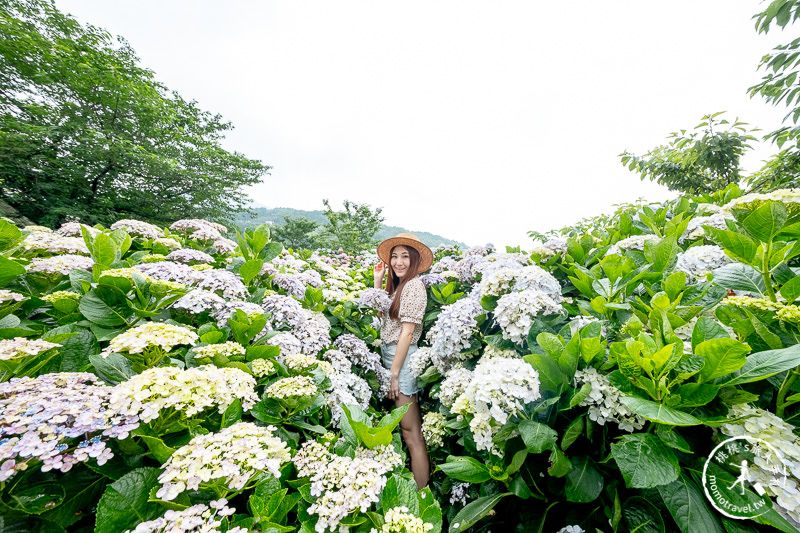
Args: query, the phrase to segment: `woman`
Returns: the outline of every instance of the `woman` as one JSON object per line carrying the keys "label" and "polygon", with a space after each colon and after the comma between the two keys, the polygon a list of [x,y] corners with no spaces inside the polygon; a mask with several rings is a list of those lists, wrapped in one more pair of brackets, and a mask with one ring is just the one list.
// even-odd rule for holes
{"label": "woman", "polygon": [[386,289],[392,302],[387,313],[383,318],[381,332],[383,363],[390,371],[391,381],[388,398],[394,401],[396,407],[411,404],[400,423],[402,436],[411,456],[411,469],[419,490],[428,484],[430,466],[421,426],[421,416],[417,394],[416,378],[411,375],[408,369],[408,356],[414,352],[422,331],[422,323],[427,301],[426,290],[418,275],[429,269],[433,261],[433,252],[412,234],[403,233],[384,241],[378,247],[378,255],[381,260],[374,268],[374,287],[381,290],[387,266],[389,273],[386,283]]}

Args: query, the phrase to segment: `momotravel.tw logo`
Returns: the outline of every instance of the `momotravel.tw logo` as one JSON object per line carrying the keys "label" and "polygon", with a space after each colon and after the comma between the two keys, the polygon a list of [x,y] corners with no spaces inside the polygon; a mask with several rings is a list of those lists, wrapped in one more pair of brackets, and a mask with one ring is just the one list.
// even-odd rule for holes
{"label": "momotravel.tw logo", "polygon": [[776,451],[769,443],[762,439],[746,436],[728,438],[716,446],[705,462],[702,478],[705,494],[713,506],[724,515],[736,519],[748,519],[764,514],[773,507],[766,489],[773,485],[785,485],[787,480],[787,472]]}

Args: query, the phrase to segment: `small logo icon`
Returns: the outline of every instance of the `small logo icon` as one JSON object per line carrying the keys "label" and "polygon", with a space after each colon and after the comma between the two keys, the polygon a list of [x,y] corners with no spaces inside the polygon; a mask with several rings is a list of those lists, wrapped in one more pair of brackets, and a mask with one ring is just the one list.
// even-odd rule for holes
{"label": "small logo icon", "polygon": [[787,480],[787,472],[776,450],[767,442],[762,439],[746,436],[740,436],[724,440],[714,448],[705,463],[702,478],[703,488],[708,499],[719,512],[728,517],[736,519],[754,518],[765,513],[773,507],[766,489],[770,486],[785,484]]}

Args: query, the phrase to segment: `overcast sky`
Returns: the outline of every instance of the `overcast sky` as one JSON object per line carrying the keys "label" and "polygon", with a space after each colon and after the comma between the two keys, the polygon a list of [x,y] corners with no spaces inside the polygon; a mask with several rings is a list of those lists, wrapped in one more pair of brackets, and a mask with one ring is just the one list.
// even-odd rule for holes
{"label": "overcast sky", "polygon": [[[224,145],[274,167],[261,184],[249,191],[254,200],[269,207],[321,209],[325,197],[336,207],[345,199],[382,207],[387,224],[436,233],[468,243],[532,246],[526,231],[554,229],[613,209],[613,204],[645,198],[654,202],[674,196],[663,187],[643,181],[620,165],[618,154],[626,150],[641,154],[665,141],[669,132],[696,126],[704,114],[722,110],[768,132],[778,127],[786,111],[747,96],[747,88],[759,81],[758,61],[774,44],[792,39],[789,32],[757,36],[751,17],[766,5],[754,0],[652,1],[415,1],[393,2],[308,1],[102,0],[55,0],[61,10],[127,39],[159,81],[235,124]],[[775,149],[765,144],[746,158],[744,168],[754,171]]]}

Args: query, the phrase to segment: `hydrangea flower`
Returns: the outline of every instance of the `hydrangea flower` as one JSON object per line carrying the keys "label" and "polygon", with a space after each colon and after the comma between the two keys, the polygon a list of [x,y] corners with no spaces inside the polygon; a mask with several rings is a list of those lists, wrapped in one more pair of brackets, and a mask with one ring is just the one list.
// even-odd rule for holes
{"label": "hydrangea flower", "polygon": [[616,255],[623,256],[625,251],[634,249],[643,251],[644,249],[645,242],[650,241],[657,241],[659,240],[657,236],[648,234],[649,235],[634,235],[619,241],[611,246],[606,253],[605,256]]}
{"label": "hydrangea flower", "polygon": [[170,238],[156,238],[153,243],[155,245],[160,245],[169,250],[177,250],[181,248],[181,244],[174,239]]}
{"label": "hydrangea flower", "polygon": [[214,356],[221,355],[229,358],[235,356],[244,356],[246,353],[246,349],[239,343],[232,341],[227,341],[227,342],[216,344],[212,344],[194,348],[195,358],[213,358]]}
{"label": "hydrangea flower", "polygon": [[234,253],[237,246],[236,242],[226,238],[220,238],[213,241],[212,247],[217,253],[225,255]]}
{"label": "hydrangea flower", "polygon": [[486,450],[501,455],[491,439],[506,422],[524,409],[525,404],[532,402],[540,397],[538,372],[529,364],[522,359],[496,358],[479,362],[473,373],[473,378],[464,391],[454,402],[452,408],[452,412],[469,417],[469,424],[478,450]]}
{"label": "hydrangea flower", "polygon": [[678,241],[682,243],[687,240],[695,240],[705,237],[705,231],[703,226],[708,226],[722,230],[728,230],[725,220],[734,220],[733,216],[727,212],[721,212],[706,216],[700,216],[690,219],[684,234]]}
{"label": "hydrangea flower", "polygon": [[232,367],[218,368],[211,364],[182,370],[176,367],[157,367],[148,369],[117,385],[114,389],[110,399],[111,406],[118,412],[131,416],[135,415],[145,422],[149,422],[159,417],[162,410],[170,409],[181,412],[187,418],[211,408],[216,408],[221,414],[237,399],[241,401],[244,410],[248,410],[260,400],[255,392],[256,382],[252,376],[237,368]]}
{"label": "hydrangea flower", "polygon": [[517,269],[503,268],[493,271],[482,278],[480,285],[480,295],[485,296],[499,296],[510,291],[535,290],[546,294],[558,304],[561,300],[561,285],[552,275],[537,265],[532,265]]}
{"label": "hydrangea flower", "polygon": [[447,278],[443,274],[437,273],[431,273],[420,276],[420,279],[423,283],[426,288],[447,282]]}
{"label": "hydrangea flower", "polygon": [[204,312],[208,312],[213,315],[226,308],[226,302],[224,299],[213,292],[201,289],[194,289],[183,296],[171,306],[175,309],[183,309],[192,314],[200,314]]}
{"label": "hydrangea flower", "polygon": [[197,279],[196,285],[201,288],[216,292],[226,299],[242,299],[250,296],[246,287],[237,275],[227,270],[219,269],[208,269],[200,272],[193,270]]}
{"label": "hydrangea flower", "polygon": [[460,504],[463,508],[467,503],[469,495],[469,488],[471,484],[467,482],[462,482],[453,484],[450,494],[450,501],[451,505]]}
{"label": "hydrangea flower", "polygon": [[[19,302],[25,300],[27,297],[23,295],[3,288],[0,292],[0,303],[11,302]],[[52,295],[46,295],[41,298],[48,302],[47,297]],[[77,297],[80,297],[75,293],[70,293],[68,294],[73,294]],[[68,291],[58,291],[60,293],[64,293]]]}
{"label": "hydrangea flower", "polygon": [[429,347],[419,347],[417,350],[408,356],[408,360],[407,367],[412,376],[417,377],[421,376],[432,363]]}
{"label": "hydrangea flower", "polygon": [[181,219],[171,224],[170,229],[171,231],[179,233],[192,233],[195,231],[206,228],[211,228],[221,233],[227,233],[227,229],[224,225],[200,219]]}
{"label": "hydrangea flower", "polygon": [[[220,518],[233,515],[236,510],[227,506],[227,499],[212,500],[209,505],[201,504],[196,504],[182,510],[168,510],[163,516],[156,519],[140,523],[135,529],[126,531],[125,533],[221,533],[222,522]],[[240,527],[227,528],[227,533],[248,533],[247,529]]]}
{"label": "hydrangea flower", "polygon": [[77,237],[82,238],[82,233],[81,228],[84,228],[93,237],[102,232],[94,227],[92,227],[74,221],[72,222],[66,222],[62,224],[56,232],[60,235],[70,237]]}
{"label": "hydrangea flower", "polygon": [[720,267],[733,262],[725,253],[721,247],[714,245],[691,246],[684,252],[678,254],[674,271],[687,273],[688,282],[704,281],[709,273]]}
{"label": "hydrangea flower", "polygon": [[522,357],[515,350],[509,349],[500,349],[494,346],[490,345],[486,345],[481,360],[488,360],[494,358],[511,358],[518,359]]}
{"label": "hydrangea flower", "polygon": [[152,263],[159,262],[167,260],[167,256],[160,254],[148,254],[141,257],[141,263]]}
{"label": "hydrangea flower", "polygon": [[745,404],[739,404],[730,408],[729,417],[740,419],[720,427],[720,432],[729,437],[749,436],[766,441],[775,450],[777,457],[772,454],[768,457],[756,456],[753,462],[748,468],[748,483],[759,483],[775,503],[774,509],[796,527],[800,527],[800,438],[795,434],[796,428],[771,412],[749,406]]}
{"label": "hydrangea flower", "polygon": [[778,319],[798,324],[796,323],[800,323],[800,308],[796,305],[786,305],[776,312],[776,316]]}
{"label": "hydrangea flower", "polygon": [[192,345],[198,341],[198,335],[189,328],[165,323],[148,322],[144,324],[127,330],[111,340],[109,346],[102,352],[106,356],[110,353],[127,353],[131,354],[142,353],[146,348],[158,347],[169,353],[177,345],[185,344]]}
{"label": "hydrangea flower", "polygon": [[379,530],[374,528],[371,529],[371,533],[426,533],[434,528],[433,524],[428,523],[410,513],[408,508],[404,506],[400,506],[389,509],[384,516],[384,523]]}
{"label": "hydrangea flower", "polygon": [[391,301],[384,289],[366,288],[360,295],[358,299],[358,304],[367,307],[379,312],[388,313],[388,309],[391,303]]}
{"label": "hydrangea flower", "polygon": [[734,209],[756,209],[768,201],[775,201],[783,203],[789,212],[790,217],[800,212],[800,189],[780,189],[765,193],[750,193],[734,199],[722,207],[727,211],[731,211]]}
{"label": "hydrangea flower", "polygon": [[334,347],[343,353],[352,364],[365,370],[374,372],[379,382],[379,388],[378,395],[382,397],[388,392],[390,384],[391,378],[389,370],[384,367],[381,360],[381,356],[369,350],[365,342],[354,335],[350,334],[345,334],[339,336],[334,343]]}
{"label": "hydrangea flower", "polygon": [[36,273],[68,275],[73,269],[86,270],[91,271],[94,262],[91,258],[72,254],[66,254],[44,258],[33,258],[26,268],[28,273]]}
{"label": "hydrangea flower", "polygon": [[311,377],[301,375],[290,377],[280,379],[265,389],[265,396],[276,399],[284,399],[296,397],[313,396],[317,394],[318,389],[314,381]]}
{"label": "hydrangea flower", "polygon": [[443,437],[446,431],[445,425],[446,417],[436,412],[429,412],[424,415],[422,422],[422,428],[423,436],[427,445],[428,449],[443,447]]}
{"label": "hydrangea flower", "polygon": [[34,339],[30,340],[23,337],[16,337],[18,338],[0,340],[0,360],[6,360],[15,359],[21,357],[34,356],[51,349],[61,347],[60,344],[54,343],[41,339]]}
{"label": "hydrangea flower", "polygon": [[133,283],[135,281],[134,276],[135,275],[139,276],[148,282],[154,281],[150,277],[143,273],[133,268],[119,268],[117,269],[107,269],[102,272],[101,276],[125,278]]}
{"label": "hydrangea flower", "polygon": [[266,295],[263,301],[263,309],[267,312],[271,314],[270,323],[274,329],[289,328],[294,328],[300,325],[309,319],[306,312],[298,301],[290,297],[276,294]]}
{"label": "hydrangea flower", "polygon": [[282,332],[265,341],[267,345],[276,346],[280,347],[280,353],[285,355],[286,354],[301,353],[303,349],[302,343],[292,334],[288,332]]}
{"label": "hydrangea flower", "polygon": [[461,351],[470,347],[470,340],[477,327],[477,317],[485,313],[479,302],[469,298],[462,298],[454,303],[443,307],[436,321],[427,334],[427,339],[431,346],[430,352],[432,361],[441,374],[451,366],[453,360],[459,360]]}
{"label": "hydrangea flower", "polygon": [[112,224],[110,228],[111,230],[124,229],[127,233],[133,237],[140,237],[144,239],[156,239],[163,236],[163,232],[161,229],[154,225],[141,221],[129,219],[123,219]]}
{"label": "hydrangea flower", "polygon": [[267,359],[255,359],[250,363],[253,374],[259,377],[265,377],[275,372],[275,365],[271,360]]}
{"label": "hydrangea flower", "polygon": [[239,422],[218,432],[195,436],[187,445],[176,450],[162,467],[165,471],[157,478],[162,485],[155,495],[166,501],[173,500],[186,490],[198,490],[202,484],[221,481],[229,491],[238,492],[246,488],[249,482],[258,474],[267,473],[279,479],[281,466],[291,460],[291,453],[286,444],[273,434],[276,428],[272,426],[262,427],[246,422]]}
{"label": "hydrangea flower", "polygon": [[533,289],[527,289],[520,292],[514,292],[501,296],[494,311],[494,316],[502,331],[503,338],[511,340],[520,345],[526,338],[536,316],[554,314],[562,311],[562,307],[546,293]]}
{"label": "hydrangea flower", "polygon": [[43,252],[53,254],[89,255],[89,251],[83,239],[76,237],[66,237],[58,234],[48,229],[48,231],[35,231],[27,235],[21,244],[21,247],[24,252],[30,252],[34,253]]}
{"label": "hydrangea flower", "polygon": [[784,304],[777,302],[773,302],[767,298],[755,298],[747,296],[728,296],[721,303],[735,307],[742,308],[756,309],[762,311],[776,312],[783,308]]}
{"label": "hydrangea flower", "polygon": [[194,285],[199,279],[201,274],[188,266],[180,263],[169,261],[135,265],[134,268],[151,278],[164,281],[171,281],[180,283],[186,285]]}
{"label": "hydrangea flower", "polygon": [[585,383],[591,383],[591,392],[579,405],[588,407],[588,414],[590,419],[602,425],[609,421],[617,424],[621,430],[629,432],[643,428],[646,420],[632,411],[620,401],[624,394],[617,388],[611,384],[607,378],[591,366],[583,370],[578,370],[575,375],[576,388]]}
{"label": "hydrangea flower", "polygon": [[462,395],[473,378],[473,374],[471,370],[461,367],[451,369],[445,376],[445,379],[441,382],[439,390],[436,396],[444,406],[451,408],[458,397]]}
{"label": "hydrangea flower", "polygon": [[310,494],[318,499],[308,509],[308,513],[319,516],[315,529],[319,533],[336,531],[341,520],[357,509],[363,513],[368,511],[373,504],[380,502],[380,496],[387,481],[386,475],[402,463],[401,458],[391,445],[387,446],[380,445],[371,450],[361,447],[357,448],[353,458],[334,455],[323,445],[315,441],[308,441],[298,450],[293,459],[300,478],[308,477],[311,484]]}
{"label": "hydrangea flower", "polygon": [[285,355],[282,359],[283,364],[293,373],[302,373],[316,366],[324,364],[330,367],[330,363],[326,361],[322,361],[311,355],[299,353]]}
{"label": "hydrangea flower", "polygon": [[110,398],[113,388],[105,385],[91,373],[52,373],[33,378],[13,378],[0,386],[0,482],[8,480],[18,471],[26,470],[32,462],[42,461],[42,471],[56,470],[67,472],[76,464],[94,457],[101,466],[114,455],[106,446],[107,438],[125,439],[139,425],[138,416],[118,412],[110,406]]}
{"label": "hydrangea flower", "polygon": [[185,248],[173,251],[167,256],[167,260],[188,264],[197,263],[213,263],[214,259],[212,256],[204,252],[190,248]]}

